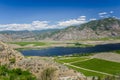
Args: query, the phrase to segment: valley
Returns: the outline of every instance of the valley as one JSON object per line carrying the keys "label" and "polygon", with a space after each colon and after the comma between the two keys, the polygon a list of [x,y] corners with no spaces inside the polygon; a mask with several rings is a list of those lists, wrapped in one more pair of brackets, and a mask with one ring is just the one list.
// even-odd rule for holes
{"label": "valley", "polygon": [[[74,26],[70,26],[64,29],[50,29],[46,30],[24,31],[1,31],[0,34],[0,45],[1,50],[0,55],[1,56],[0,61],[1,65],[8,65],[8,71],[13,69],[16,68],[24,70],[28,70],[31,74],[29,75],[33,75],[36,77],[35,80],[48,80],[44,78],[50,78],[50,80],[74,80],[72,79],[79,80],[93,80],[93,78],[98,78],[95,80],[103,80],[107,77],[120,79],[120,50],[120,32],[119,34],[120,28],[120,20],[115,18],[108,18],[92,21],[79,25]],[[11,75],[12,74],[6,73],[7,75]],[[49,75],[46,74],[49,73]]]}
{"label": "valley", "polygon": [[0,80],[120,80],[120,0],[0,0]]}

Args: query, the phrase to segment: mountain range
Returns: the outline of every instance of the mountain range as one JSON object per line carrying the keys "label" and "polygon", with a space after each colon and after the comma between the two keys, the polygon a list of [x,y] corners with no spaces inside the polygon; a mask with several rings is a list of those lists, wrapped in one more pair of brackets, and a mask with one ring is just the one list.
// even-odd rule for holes
{"label": "mountain range", "polygon": [[105,18],[103,19],[90,21],[86,23],[80,25],[74,26],[70,26],[64,29],[53,29],[43,30],[27,31],[28,30],[22,31],[1,31],[0,34],[0,40],[5,41],[29,41],[33,40],[31,41],[46,40],[59,40],[57,41],[62,40],[76,40],[93,39],[110,38],[119,38],[120,36],[120,20],[115,18],[109,17],[110,18]]}

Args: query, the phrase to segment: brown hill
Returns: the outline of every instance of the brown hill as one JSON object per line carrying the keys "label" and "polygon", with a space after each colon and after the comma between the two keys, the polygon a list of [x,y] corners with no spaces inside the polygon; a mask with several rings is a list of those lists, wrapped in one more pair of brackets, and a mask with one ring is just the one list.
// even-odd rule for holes
{"label": "brown hill", "polygon": [[106,19],[97,20],[88,22],[88,23],[83,24],[79,26],[72,26],[60,31],[53,35],[52,34],[52,39],[55,40],[74,40],[89,39],[94,39],[109,38],[119,38],[120,36],[120,20],[115,18],[104,18]]}

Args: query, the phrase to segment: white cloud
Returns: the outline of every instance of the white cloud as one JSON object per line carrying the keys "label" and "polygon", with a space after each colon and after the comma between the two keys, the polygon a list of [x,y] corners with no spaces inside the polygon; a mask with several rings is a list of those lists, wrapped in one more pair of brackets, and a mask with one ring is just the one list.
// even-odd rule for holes
{"label": "white cloud", "polygon": [[106,16],[101,16],[99,17],[104,18]]}
{"label": "white cloud", "polygon": [[71,19],[67,21],[61,21],[56,24],[52,25],[48,24],[51,22],[45,21],[40,21],[36,20],[38,21],[33,21],[32,23],[28,24],[15,24],[17,23],[9,24],[0,24],[0,31],[7,30],[19,31],[22,30],[40,30],[47,29],[51,29],[60,28],[58,29],[63,28],[68,27],[68,26],[81,24],[86,22],[86,16],[80,16],[79,18],[75,19]]}
{"label": "white cloud", "polygon": [[103,18],[112,17],[114,15],[111,15],[115,12],[114,11],[110,11],[108,12],[104,12],[98,13],[99,17]]}
{"label": "white cloud", "polygon": [[96,18],[92,18],[88,21],[92,21],[97,20]]}
{"label": "white cloud", "polygon": [[80,16],[79,18],[75,19],[71,19],[67,21],[64,21],[58,22],[58,26],[69,27],[67,26],[78,25],[86,22],[86,16]]}
{"label": "white cloud", "polygon": [[28,29],[32,26],[29,24],[0,24],[0,31],[5,30],[26,30],[28,27]]}
{"label": "white cloud", "polygon": [[111,14],[115,12],[114,11],[110,11]]}
{"label": "white cloud", "polygon": [[99,13],[100,16],[105,15],[108,13],[106,12],[103,12]]}
{"label": "white cloud", "polygon": [[49,22],[47,21],[34,21],[30,24],[0,24],[0,31],[7,30],[13,30],[17,31],[22,30],[36,30],[49,29],[57,28],[57,26],[55,25],[49,25]]}

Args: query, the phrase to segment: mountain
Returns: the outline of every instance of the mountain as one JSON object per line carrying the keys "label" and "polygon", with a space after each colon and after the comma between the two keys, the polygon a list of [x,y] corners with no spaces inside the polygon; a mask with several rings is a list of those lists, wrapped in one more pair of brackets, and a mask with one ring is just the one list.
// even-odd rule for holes
{"label": "mountain", "polygon": [[27,31],[28,30],[22,31],[1,31],[0,34],[0,40],[5,41],[30,41],[47,40],[77,40],[92,39],[113,38],[119,38],[120,36],[120,20],[115,18],[109,17],[111,18],[106,18],[98,20],[90,21],[86,23],[79,25],[75,26],[71,26],[64,29],[53,29],[43,30]]}
{"label": "mountain", "polygon": [[45,30],[36,30],[30,31],[26,30],[22,31],[0,31],[0,40],[3,41],[7,42],[14,41],[32,41],[43,40],[43,39],[48,37],[49,36],[53,33],[59,30],[60,29],[49,29]]}
{"label": "mountain", "polygon": [[50,37],[54,40],[74,40],[89,39],[96,39],[107,38],[111,38],[120,37],[120,20],[115,18],[110,18],[112,17],[98,20],[91,21],[87,23],[81,24],[83,25],[75,26],[71,26],[65,29],[61,30]]}

